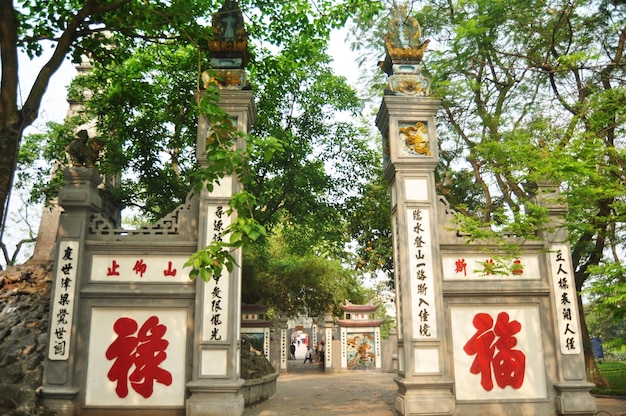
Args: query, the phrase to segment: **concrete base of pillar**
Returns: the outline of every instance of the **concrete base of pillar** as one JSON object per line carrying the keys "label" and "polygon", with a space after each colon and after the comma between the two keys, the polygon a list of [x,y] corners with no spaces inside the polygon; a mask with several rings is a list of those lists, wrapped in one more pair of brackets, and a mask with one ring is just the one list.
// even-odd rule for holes
{"label": "concrete base of pillar", "polygon": [[57,416],[72,416],[76,415],[77,408],[76,407],[76,397],[78,393],[78,389],[66,388],[61,387],[57,388],[46,387],[41,391],[42,399],[42,404],[50,410],[56,413]]}
{"label": "concrete base of pillar", "polygon": [[454,381],[429,380],[419,381],[410,381],[400,377],[394,379],[398,387],[395,404],[395,409],[399,415],[407,416],[412,415],[435,416],[454,416],[456,400],[452,392]]}
{"label": "concrete base of pillar", "polygon": [[193,381],[187,384],[187,386],[191,394],[186,403],[186,416],[241,416],[244,410],[245,402],[241,389],[244,383],[243,378],[235,382],[224,382],[217,380],[211,380]]}
{"label": "concrete base of pillar", "polygon": [[594,384],[586,382],[581,382],[579,383],[566,383],[556,384],[555,387],[558,393],[556,399],[556,408],[559,415],[594,415],[597,410],[597,406],[595,398],[591,396],[590,391],[594,386]]}

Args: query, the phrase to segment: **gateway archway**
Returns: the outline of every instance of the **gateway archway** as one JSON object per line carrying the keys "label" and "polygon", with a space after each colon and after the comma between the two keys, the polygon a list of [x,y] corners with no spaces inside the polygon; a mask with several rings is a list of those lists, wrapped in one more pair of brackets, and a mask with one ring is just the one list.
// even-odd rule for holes
{"label": "gateway archway", "polygon": [[[513,414],[574,415],[594,414],[596,408],[585,373],[570,251],[561,221],[566,208],[555,202],[556,187],[541,185],[536,202],[545,208],[556,227],[539,241],[523,244],[524,254],[502,265],[510,273],[499,272],[497,246],[469,244],[455,232],[453,214],[444,199],[436,195],[433,172],[438,162],[436,119],[440,101],[430,96],[428,79],[421,75],[421,61],[427,43],[405,43],[417,34],[404,32],[420,28],[399,7],[386,42],[387,55],[382,67],[389,77],[389,94],[384,96],[376,122],[383,136],[385,174],[391,189],[398,328],[398,370],[395,409],[401,415],[469,415],[496,414],[504,408]],[[96,169],[75,166],[65,171],[65,185],[59,195],[59,205],[64,209],[59,222],[48,350],[42,394],[46,404],[60,415],[91,415],[132,413],[137,415],[240,416],[245,408],[240,375],[241,306],[241,271],[237,267],[207,281],[190,281],[184,264],[193,252],[212,243],[237,216],[226,214],[229,198],[239,187],[232,177],[223,178],[213,190],[190,195],[186,203],[153,226],[133,231],[120,228],[117,212],[98,189],[101,181]],[[244,57],[220,56],[219,50],[235,54],[246,50],[231,39],[217,39],[214,67],[230,82],[221,85],[221,107],[231,116],[239,131],[247,133],[255,119],[253,92],[245,89]],[[325,342],[324,368],[332,368],[334,349],[332,320],[326,319],[322,328]],[[210,133],[208,120],[200,117],[197,141],[199,163],[210,163],[203,151]],[[280,327],[281,370],[290,339],[286,327]],[[223,23],[229,25],[241,16],[237,9],[223,9]],[[233,257],[241,264],[241,252],[236,250]]]}

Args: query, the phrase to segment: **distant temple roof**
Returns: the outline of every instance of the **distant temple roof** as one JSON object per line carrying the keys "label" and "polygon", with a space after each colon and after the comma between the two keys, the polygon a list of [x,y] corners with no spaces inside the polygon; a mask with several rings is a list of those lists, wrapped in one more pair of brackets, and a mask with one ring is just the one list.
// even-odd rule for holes
{"label": "distant temple roof", "polygon": [[382,325],[385,321],[385,319],[369,319],[373,318],[375,313],[379,306],[371,303],[371,302],[365,305],[359,305],[353,304],[346,299],[345,303],[340,303],[339,305],[344,312],[344,319],[337,319],[338,325],[344,327],[369,327]]}
{"label": "distant temple roof", "polygon": [[342,327],[372,327],[381,326],[385,321],[385,319],[371,320],[343,320],[337,319],[337,324]]}
{"label": "distant temple roof", "polygon": [[340,303],[339,305],[344,312],[356,312],[363,313],[374,312],[378,309],[379,305],[374,305],[370,303],[365,305],[359,305],[353,304],[346,299],[345,303]]}

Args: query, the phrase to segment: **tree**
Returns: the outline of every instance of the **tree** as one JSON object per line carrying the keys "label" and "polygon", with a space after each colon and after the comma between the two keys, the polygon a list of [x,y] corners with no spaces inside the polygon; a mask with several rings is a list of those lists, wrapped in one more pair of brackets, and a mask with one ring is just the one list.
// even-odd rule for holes
{"label": "tree", "polygon": [[621,353],[622,358],[626,350],[626,276],[623,264],[615,263],[608,263],[602,266],[591,268],[591,276],[584,292],[588,302],[585,306],[585,317],[588,324],[590,336],[601,336],[604,349],[607,353]]}
{"label": "tree", "polygon": [[243,302],[252,304],[262,302],[271,308],[274,313],[285,313],[292,317],[301,314],[313,317],[322,316],[330,310],[336,316],[342,316],[339,304],[347,299],[356,304],[362,304],[368,301],[368,292],[362,285],[362,280],[359,274],[347,268],[337,260],[318,255],[314,250],[299,255],[298,246],[294,252],[285,236],[297,230],[291,229],[287,226],[279,226],[268,239],[245,250],[242,282]]}
{"label": "tree", "polygon": [[[188,44],[200,50],[199,41],[208,39],[210,31],[204,24],[208,16],[218,9],[221,1],[197,0],[182,2],[121,0],[117,1],[89,0],[82,7],[71,1],[43,2],[19,0],[16,7],[13,1],[3,1],[0,7],[0,56],[2,63],[2,80],[0,88],[0,204],[5,207],[15,170],[16,160],[24,129],[37,118],[43,94],[52,76],[66,57],[71,57],[79,63],[83,54],[94,62],[103,65],[122,62],[136,52],[138,46],[149,44]],[[262,1],[241,2],[250,24],[249,32],[260,44],[264,41],[279,48],[288,47],[294,37],[300,36],[299,50],[303,55],[323,45],[332,28],[341,26],[350,15],[357,12],[375,10],[378,6],[367,1],[352,0],[338,3],[323,0],[312,5],[307,1],[300,0],[287,3],[270,3]],[[19,76],[17,55],[22,49],[32,57],[41,53],[45,41],[51,41],[55,52],[41,69],[33,87],[24,103],[20,103],[18,94]],[[0,224],[4,224],[4,208],[0,216]]]}
{"label": "tree", "polygon": [[[624,166],[623,144],[619,138],[623,129],[624,88],[620,86],[624,71],[623,51],[626,38],[626,15],[621,7],[604,1],[558,2],[529,4],[512,2],[498,3],[475,1],[451,10],[447,6],[440,30],[445,27],[452,36],[444,41],[449,49],[435,56],[429,68],[439,84],[450,129],[463,141],[476,182],[483,187],[485,198],[483,219],[502,222],[499,206],[507,209],[515,220],[511,225],[516,234],[534,235],[543,224],[531,202],[538,182],[548,180],[561,185],[570,210],[567,222],[575,267],[576,288],[579,293],[592,267],[611,260],[604,251],[619,242],[612,233],[623,221],[624,182],[622,173]],[[584,342],[589,378],[598,385],[604,382],[595,367],[589,344]],[[433,22],[443,5],[424,8],[423,20]],[[583,340],[589,339],[583,319]]]}
{"label": "tree", "polygon": [[[248,140],[249,152],[241,179],[245,188],[256,200],[251,214],[270,229],[278,219],[303,228],[299,236],[303,249],[321,240],[329,242],[334,253],[343,252],[344,234],[341,206],[346,190],[363,180],[378,160],[360,131],[350,123],[334,120],[334,113],[343,111],[356,114],[361,106],[359,99],[343,78],[335,76],[330,69],[330,58],[325,52],[330,30],[322,20],[329,18],[323,13],[318,19],[280,37],[281,50],[254,47],[255,60],[250,65],[250,80],[256,96],[257,121]],[[104,174],[123,175],[117,195],[120,202],[138,208],[153,220],[166,214],[184,199],[197,175],[198,167],[195,163],[196,108],[192,104],[197,85],[198,67],[208,67],[208,51],[175,43],[136,45],[126,58],[105,64],[96,62],[90,73],[75,80],[70,90],[71,100],[83,101],[88,94],[84,113],[64,129],[52,131],[45,147],[47,157],[68,165],[64,150],[72,138],[71,130],[82,121],[94,119],[99,132],[98,137],[107,146],[98,166]],[[57,189],[42,182],[36,189],[45,189],[50,197]],[[277,145],[272,150],[273,158],[267,157],[267,143]],[[309,9],[303,9],[299,17],[314,15]],[[262,31],[252,25],[248,30],[253,33]],[[41,180],[48,181],[48,172],[43,172]],[[43,138],[34,135],[35,142]]]}
{"label": "tree", "polygon": [[[438,189],[456,209],[466,215],[464,224],[475,238],[511,234],[534,239],[546,227],[544,211],[532,203],[538,183],[550,182],[561,185],[563,200],[569,207],[567,223],[575,268],[576,288],[579,292],[597,266],[613,277],[617,268],[608,266],[624,262],[619,248],[624,240],[625,199],[624,170],[626,159],[624,136],[626,100],[623,80],[625,75],[626,11],[622,2],[605,0],[561,1],[431,1],[417,10],[418,2],[409,2],[424,31],[423,37],[431,39],[431,47],[424,60],[423,70],[433,81],[432,89],[442,100],[442,116],[439,131],[442,160],[437,173]],[[583,334],[589,379],[597,384],[604,382],[596,370],[583,320]],[[379,24],[374,30],[360,31],[358,45],[379,45],[385,28]]]}
{"label": "tree", "polygon": [[[0,87],[0,202],[3,208],[0,218],[0,224],[4,224],[5,205],[12,183],[18,152],[24,129],[37,119],[43,95],[53,74],[57,71],[64,59],[71,56],[79,61],[80,54],[88,55],[92,60],[103,62],[123,58],[126,51],[124,47],[130,40],[141,39],[155,41],[197,35],[199,27],[195,19],[205,7],[212,7],[212,2],[188,2],[172,4],[168,2],[143,2],[130,0],[108,1],[91,0],[80,6],[71,1],[41,2],[23,0],[16,5],[11,1],[3,1],[0,5],[0,56],[2,63],[2,79]],[[45,41],[52,42],[54,51],[51,57],[42,67],[31,90],[23,104],[19,99],[18,50],[26,51],[30,57],[40,55]]]}
{"label": "tree", "polygon": [[357,244],[355,248],[357,257],[356,269],[372,273],[381,272],[386,273],[388,287],[393,288],[394,284],[393,275],[393,247],[391,227],[390,201],[387,180],[383,177],[382,163],[369,181],[363,185],[359,195],[348,200],[348,228],[353,238]]}

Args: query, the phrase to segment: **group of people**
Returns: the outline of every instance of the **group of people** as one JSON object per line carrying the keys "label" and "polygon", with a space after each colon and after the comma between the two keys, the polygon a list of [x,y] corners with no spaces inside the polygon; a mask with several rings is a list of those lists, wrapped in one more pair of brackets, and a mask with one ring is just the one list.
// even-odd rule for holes
{"label": "group of people", "polygon": [[[321,361],[322,363],[324,359],[324,355],[323,344],[321,348],[317,343],[315,346],[315,350],[314,352],[310,345],[307,345],[307,349],[305,355],[304,364],[308,361],[313,364],[313,357],[315,356],[316,361]],[[290,346],[290,360],[295,360],[296,358],[295,354],[296,350],[296,343],[292,342]],[[298,345],[300,342],[298,340]]]}

